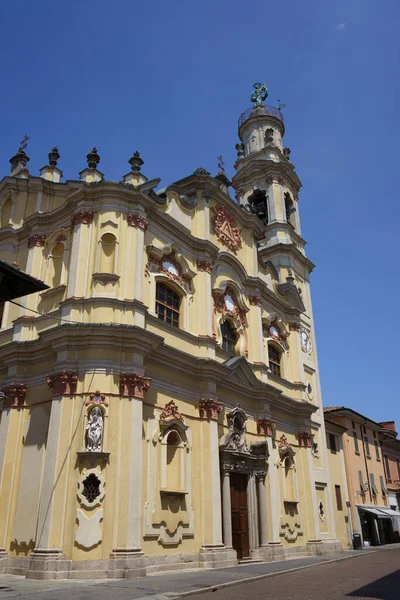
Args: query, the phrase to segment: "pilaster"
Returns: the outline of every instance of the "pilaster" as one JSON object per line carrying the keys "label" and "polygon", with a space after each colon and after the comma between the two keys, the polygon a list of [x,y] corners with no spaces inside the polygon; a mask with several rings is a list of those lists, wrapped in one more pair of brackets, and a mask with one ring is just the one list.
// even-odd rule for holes
{"label": "pilaster", "polygon": [[[74,229],[71,248],[67,293],[66,297],[83,297],[90,295],[91,279],[92,274],[89,270],[91,251],[91,236],[92,224],[94,217],[94,211],[87,209],[81,209],[73,214],[71,218],[71,222]],[[85,261],[82,257],[86,257]]]}
{"label": "pilaster", "polygon": [[212,281],[211,281],[213,266],[211,259],[205,258],[205,259],[197,261],[197,267],[198,273],[197,277],[199,282],[199,288],[202,292],[202,298],[197,298],[198,306],[198,330],[200,333],[200,337],[206,337],[214,342],[208,345],[208,358],[212,359],[215,358],[215,348],[213,330],[213,312],[212,289]]}

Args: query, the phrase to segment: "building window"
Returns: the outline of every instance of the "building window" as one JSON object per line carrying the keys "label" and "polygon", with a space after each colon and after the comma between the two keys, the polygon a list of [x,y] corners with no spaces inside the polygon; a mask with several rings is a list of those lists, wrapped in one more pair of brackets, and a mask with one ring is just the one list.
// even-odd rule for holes
{"label": "building window", "polygon": [[162,283],[157,283],[156,288],[156,313],[159,319],[160,319],[166,323],[179,328],[179,296],[169,287]]}
{"label": "building window", "polygon": [[235,355],[235,349],[238,337],[235,329],[232,324],[228,321],[221,322],[221,325],[222,344],[221,345],[223,350],[229,354],[233,356]]}
{"label": "building window", "polygon": [[268,198],[265,191],[259,190],[255,190],[253,193],[248,199],[250,210],[252,213],[257,215],[264,225],[268,225]]}
{"label": "building window", "polygon": [[181,439],[177,431],[171,430],[167,438],[166,458],[167,466],[167,489],[170,491],[179,491],[181,487]]}
{"label": "building window", "polygon": [[337,508],[338,511],[342,511],[343,509],[342,499],[341,494],[341,489],[339,485],[335,485],[335,492]]}
{"label": "building window", "polygon": [[356,453],[359,453],[359,447],[357,433],[355,429],[353,429],[353,433],[354,447]]}
{"label": "building window", "polygon": [[378,443],[377,440],[374,440],[374,443],[376,455],[377,460],[380,460],[380,456]]}
{"label": "building window", "polygon": [[356,422],[352,421],[352,427],[354,431],[356,428],[355,423]]}
{"label": "building window", "polygon": [[285,209],[286,217],[286,221],[293,227],[294,227],[293,218],[293,213],[295,212],[295,208],[294,207],[293,202],[289,193],[285,193],[284,196]]}
{"label": "building window", "polygon": [[388,494],[387,490],[384,484],[383,476],[381,474],[380,476],[380,483],[382,495],[384,497],[386,497]]}
{"label": "building window", "polygon": [[376,487],[374,478],[374,474],[371,473],[370,475],[370,479],[371,491],[373,496],[377,496],[378,495],[378,491]]}
{"label": "building window", "polygon": [[281,377],[281,353],[273,344],[268,344],[268,348],[269,366],[273,375]]}
{"label": "building window", "polygon": [[4,203],[1,212],[1,227],[5,227],[9,224],[11,219],[12,201],[11,199],[7,199]]}
{"label": "building window", "polygon": [[384,466],[386,478],[388,482],[392,482],[391,474],[390,469],[389,461],[388,456],[387,454],[384,454]]}
{"label": "building window", "polygon": [[363,481],[363,476],[362,471],[358,471],[358,473],[360,489],[361,494],[364,495],[366,492],[366,487]]}
{"label": "building window", "polygon": [[376,437],[376,433],[377,432],[373,431],[373,436],[375,440]]}
{"label": "building window", "polygon": [[370,457],[370,451],[368,437],[366,436],[364,436],[365,448],[367,457]]}
{"label": "building window", "polygon": [[82,495],[87,499],[88,503],[92,503],[100,494],[100,481],[95,474],[91,473],[83,482],[83,488]]}
{"label": "building window", "polygon": [[337,452],[336,437],[334,434],[329,433],[329,446],[332,454]]}
{"label": "building window", "polygon": [[398,478],[400,481],[400,459],[398,458],[396,458],[397,468],[398,474]]}

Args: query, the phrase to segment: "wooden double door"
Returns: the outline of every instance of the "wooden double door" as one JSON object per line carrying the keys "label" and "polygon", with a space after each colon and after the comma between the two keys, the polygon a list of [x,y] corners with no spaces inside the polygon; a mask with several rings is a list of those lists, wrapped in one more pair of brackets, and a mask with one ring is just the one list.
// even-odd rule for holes
{"label": "wooden double door", "polygon": [[231,514],[232,516],[232,541],[233,547],[237,552],[238,559],[248,558],[250,554],[249,543],[249,521],[248,514],[247,487],[248,479],[247,475],[236,473],[230,473]]}

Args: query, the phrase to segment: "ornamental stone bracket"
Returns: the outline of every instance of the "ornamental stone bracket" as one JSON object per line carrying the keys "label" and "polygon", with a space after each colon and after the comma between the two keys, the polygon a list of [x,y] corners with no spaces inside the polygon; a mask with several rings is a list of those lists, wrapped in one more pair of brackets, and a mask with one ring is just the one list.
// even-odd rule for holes
{"label": "ornamental stone bracket", "polygon": [[143,216],[138,214],[128,213],[127,217],[127,221],[128,225],[132,227],[139,228],[144,231],[146,230],[148,226],[148,222],[146,218]]}
{"label": "ornamental stone bracket", "polygon": [[144,394],[149,388],[151,384],[151,379],[135,374],[120,374],[119,385],[120,395],[124,397],[134,397],[140,399],[144,399]]}
{"label": "ornamental stone bracket", "polygon": [[299,432],[297,436],[298,438],[299,443],[299,447],[310,448],[312,447],[312,444],[314,436],[311,432],[305,431],[301,432]]}
{"label": "ornamental stone bracket", "polygon": [[222,205],[218,204],[217,206],[212,208],[213,214],[211,221],[213,231],[219,241],[223,245],[235,254],[242,246],[241,230],[239,230],[235,217]]}
{"label": "ornamental stone bracket", "polygon": [[29,249],[35,247],[44,247],[46,239],[46,236],[43,234],[31,234],[28,239],[28,247]]}
{"label": "ornamental stone bracket", "polygon": [[260,435],[264,435],[266,437],[272,437],[276,426],[276,422],[272,420],[265,418],[257,418],[256,421],[257,429],[257,433],[260,437]]}
{"label": "ornamental stone bracket", "polygon": [[223,407],[222,403],[217,402],[216,400],[210,399],[201,399],[199,403],[199,411],[201,420],[218,420],[218,414],[222,411]]}
{"label": "ornamental stone bracket", "polygon": [[76,393],[78,378],[78,374],[75,372],[71,372],[63,371],[56,374],[46,376],[46,380],[49,387],[52,391],[52,396],[67,395],[73,395]]}
{"label": "ornamental stone bracket", "polygon": [[85,402],[86,406],[91,405],[97,405],[108,406],[108,402],[106,400],[106,395],[100,392],[100,390],[96,390],[95,392],[91,393],[90,394],[89,399]]}
{"label": "ornamental stone bracket", "polygon": [[81,210],[74,213],[71,218],[71,222],[73,226],[80,224],[90,224],[93,220],[94,215],[94,211],[92,210]]}
{"label": "ornamental stone bracket", "polygon": [[19,384],[13,383],[9,385],[2,387],[0,391],[5,395],[3,408],[20,408],[24,404],[26,393],[26,388],[25,384]]}

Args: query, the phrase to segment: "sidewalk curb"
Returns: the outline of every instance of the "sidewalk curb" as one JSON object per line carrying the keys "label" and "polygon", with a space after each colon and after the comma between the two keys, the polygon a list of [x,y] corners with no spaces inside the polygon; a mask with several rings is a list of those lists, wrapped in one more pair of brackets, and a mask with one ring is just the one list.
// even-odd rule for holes
{"label": "sidewalk curb", "polygon": [[[319,566],[333,563],[365,556],[367,554],[358,554],[354,555],[341,557],[308,565],[301,566],[265,574],[255,576],[239,580],[213,585],[206,588],[201,588],[197,590],[192,590],[168,596],[169,600],[177,600],[181,598],[189,597],[197,594],[201,594],[215,591],[236,585],[249,583],[261,580],[267,578],[301,570]],[[153,596],[147,596],[136,600],[151,600]],[[369,551],[368,555],[379,552],[376,550],[374,551]]]}

